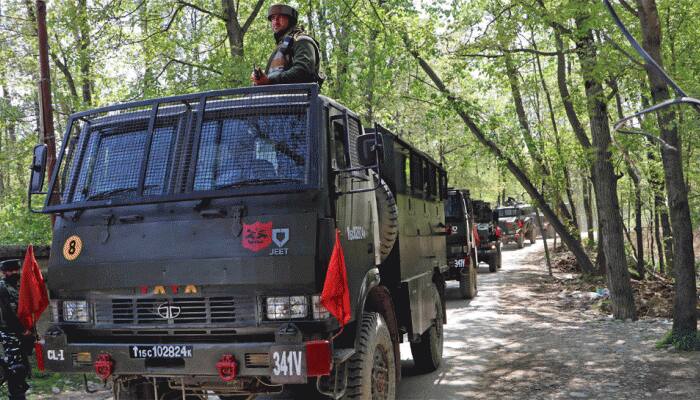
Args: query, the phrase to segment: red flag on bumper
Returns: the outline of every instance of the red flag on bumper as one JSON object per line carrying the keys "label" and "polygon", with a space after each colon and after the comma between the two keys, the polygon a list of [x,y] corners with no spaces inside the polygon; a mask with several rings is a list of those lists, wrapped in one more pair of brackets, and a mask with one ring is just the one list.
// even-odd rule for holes
{"label": "red flag on bumper", "polygon": [[333,251],[329,263],[323,289],[320,300],[322,305],[337,319],[342,327],[350,321],[351,315],[350,299],[345,260],[340,240],[340,232],[336,228],[336,236]]}
{"label": "red flag on bumper", "polygon": [[32,329],[41,314],[47,307],[49,303],[47,291],[39,266],[34,256],[33,246],[29,245],[25,255],[21,275],[19,295],[19,301],[17,313],[21,323],[28,330]]}

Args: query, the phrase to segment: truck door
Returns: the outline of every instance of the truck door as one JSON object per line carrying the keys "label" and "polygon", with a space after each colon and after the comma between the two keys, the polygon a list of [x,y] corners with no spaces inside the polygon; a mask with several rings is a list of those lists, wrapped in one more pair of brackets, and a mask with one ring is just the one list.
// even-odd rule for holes
{"label": "truck door", "polygon": [[374,191],[368,190],[374,187],[374,180],[366,170],[352,170],[360,166],[357,160],[356,145],[357,138],[361,133],[361,126],[358,120],[346,113],[330,117],[330,134],[332,178],[335,188],[335,215],[337,227],[340,231],[341,241],[344,251],[352,302],[356,297],[363,278],[367,271],[376,265],[375,251],[378,247],[374,240],[379,236],[374,231],[379,228],[375,226],[376,216],[376,200]]}

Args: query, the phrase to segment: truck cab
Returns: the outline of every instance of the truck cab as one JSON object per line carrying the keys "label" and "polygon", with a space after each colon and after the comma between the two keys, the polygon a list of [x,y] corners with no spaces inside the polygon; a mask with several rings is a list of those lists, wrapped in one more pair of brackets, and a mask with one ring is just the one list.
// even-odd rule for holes
{"label": "truck cab", "polygon": [[458,280],[460,287],[460,294],[463,299],[471,299],[475,297],[477,292],[477,273],[478,259],[473,235],[475,230],[472,206],[468,190],[449,189],[447,199],[445,203],[447,256],[450,267],[445,276],[445,280]]}
{"label": "truck cab", "polygon": [[[417,366],[425,370],[436,369],[441,360],[444,293],[443,271],[446,267],[444,236],[436,235],[437,225],[445,223],[442,202],[446,196],[446,175],[433,161],[381,127],[365,131],[357,114],[335,101],[319,94],[315,83],[233,89],[128,103],[70,115],[56,166],[46,191],[42,193],[46,148],[36,146],[29,199],[47,192],[41,212],[56,216],[47,277],[53,322],[45,333],[44,356],[48,370],[75,373],[94,372],[113,383],[116,399],[186,398],[214,393],[224,399],[305,387],[334,398],[378,392],[385,398],[394,398],[400,375],[399,342],[409,340]],[[406,152],[413,167],[427,182],[418,196],[393,155],[397,152]],[[409,262],[415,256],[425,262]]]}
{"label": "truck cab", "polygon": [[507,244],[511,242],[515,242],[518,248],[523,248],[525,239],[529,239],[532,245],[536,242],[535,219],[536,215],[533,207],[528,204],[518,202],[510,198],[504,205],[497,207],[495,211],[498,216],[498,222],[503,234],[503,243]]}

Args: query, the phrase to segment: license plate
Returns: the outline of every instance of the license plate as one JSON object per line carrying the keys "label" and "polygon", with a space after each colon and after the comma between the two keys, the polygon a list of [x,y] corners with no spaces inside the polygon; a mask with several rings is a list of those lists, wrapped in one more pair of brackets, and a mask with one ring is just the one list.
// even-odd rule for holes
{"label": "license plate", "polygon": [[134,345],[130,347],[130,357],[136,359],[165,358],[192,358],[193,354],[193,347],[185,345]]}
{"label": "license plate", "polygon": [[306,358],[304,346],[273,346],[270,350],[271,382],[275,383],[307,383],[306,370]]}

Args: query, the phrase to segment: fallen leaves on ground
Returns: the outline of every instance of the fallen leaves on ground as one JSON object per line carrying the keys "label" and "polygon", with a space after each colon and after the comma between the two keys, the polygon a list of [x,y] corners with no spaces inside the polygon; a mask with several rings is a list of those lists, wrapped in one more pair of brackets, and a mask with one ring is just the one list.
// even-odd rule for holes
{"label": "fallen leaves on ground", "polygon": [[[605,278],[601,276],[585,276],[581,274],[581,270],[573,254],[567,251],[555,252],[552,258],[553,272],[558,276],[547,284],[556,286],[559,290],[558,297],[561,301],[562,307],[581,310],[596,310],[605,314],[612,314],[612,309],[609,297],[600,295],[601,291],[606,288]],[[631,280],[639,317],[653,317],[672,318],[674,288],[672,280],[658,275],[649,275],[644,281]]]}

